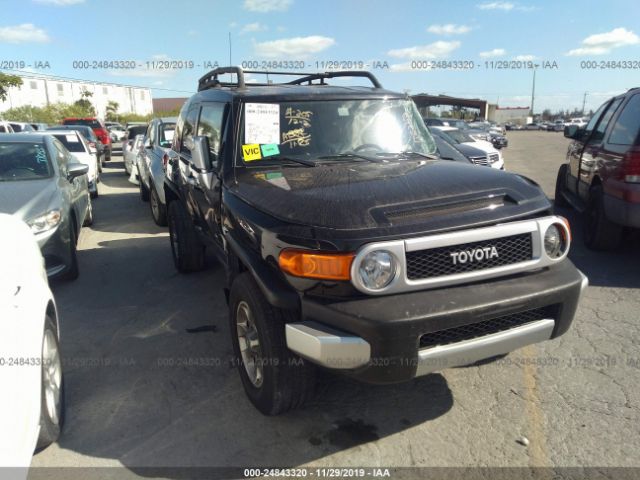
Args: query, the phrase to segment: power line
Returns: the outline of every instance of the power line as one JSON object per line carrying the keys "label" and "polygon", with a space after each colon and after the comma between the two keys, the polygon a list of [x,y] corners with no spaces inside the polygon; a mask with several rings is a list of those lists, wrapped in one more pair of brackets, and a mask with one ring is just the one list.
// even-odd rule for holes
{"label": "power line", "polygon": [[152,90],[165,91],[193,94],[195,91],[188,91],[164,88],[125,84],[120,83],[91,80],[60,76],[56,75],[11,69],[0,69],[9,72],[18,73],[28,78],[39,78],[55,80],[72,81],[93,84],[103,84],[124,87],[146,89]]}

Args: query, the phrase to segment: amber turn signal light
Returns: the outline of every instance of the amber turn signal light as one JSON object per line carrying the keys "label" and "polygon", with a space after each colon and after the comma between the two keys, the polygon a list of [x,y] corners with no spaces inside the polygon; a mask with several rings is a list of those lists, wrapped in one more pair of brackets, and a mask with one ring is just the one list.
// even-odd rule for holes
{"label": "amber turn signal light", "polygon": [[279,258],[279,265],[282,271],[291,275],[299,277],[332,280],[350,280],[350,270],[355,254],[349,253],[330,253],[301,250],[286,249],[281,252]]}
{"label": "amber turn signal light", "polygon": [[560,216],[557,217],[560,218],[566,229],[567,238],[565,239],[569,244],[572,240],[572,236],[570,224],[568,219],[564,217]]}

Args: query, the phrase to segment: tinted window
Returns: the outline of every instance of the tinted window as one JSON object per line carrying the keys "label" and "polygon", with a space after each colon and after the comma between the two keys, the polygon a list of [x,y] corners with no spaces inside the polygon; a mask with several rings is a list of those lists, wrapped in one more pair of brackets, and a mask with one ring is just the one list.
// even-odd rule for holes
{"label": "tinted window", "polygon": [[80,139],[76,133],[69,133],[65,134],[61,133],[59,134],[54,134],[54,137],[63,144],[68,151],[74,153],[84,153],[85,149],[83,144]]}
{"label": "tinted window", "polygon": [[53,172],[47,152],[44,144],[34,143],[19,143],[7,142],[5,143],[0,143],[0,181],[14,181],[47,178],[52,176]]}
{"label": "tinted window", "polygon": [[585,138],[590,135],[602,113],[609,103],[607,101],[606,103],[600,106],[589,121],[585,128],[584,138]]}
{"label": "tinted window", "polygon": [[146,134],[147,129],[147,125],[138,125],[136,126],[132,126],[127,129],[128,134],[126,138],[133,139],[134,139],[136,135],[142,134],[142,135]]}
{"label": "tinted window", "polygon": [[609,139],[609,143],[623,145],[632,145],[637,143],[640,130],[640,94],[635,94],[629,101],[624,108],[614,125]]}
{"label": "tinted window", "polygon": [[[83,125],[75,125],[71,124],[69,125],[65,125],[63,129],[72,130],[76,130],[80,132],[86,138],[92,141],[97,141],[97,137],[91,128]],[[58,127],[51,127],[46,130],[56,130],[61,129]]]}
{"label": "tinted window", "polygon": [[618,98],[613,101],[602,117],[588,143],[601,143],[604,137],[605,132],[613,115],[622,101],[622,98]]}
{"label": "tinted window", "polygon": [[203,105],[200,115],[197,134],[199,136],[206,136],[209,140],[210,157],[213,164],[217,163],[220,146],[225,104],[210,103]]}
{"label": "tinted window", "polygon": [[196,121],[198,113],[199,108],[197,106],[193,106],[189,111],[185,118],[184,123],[182,130],[181,147],[180,152],[190,155],[191,152],[187,145],[193,139],[194,133],[194,128]]}
{"label": "tinted window", "polygon": [[4,126],[0,125],[0,133],[7,133],[7,132]]}

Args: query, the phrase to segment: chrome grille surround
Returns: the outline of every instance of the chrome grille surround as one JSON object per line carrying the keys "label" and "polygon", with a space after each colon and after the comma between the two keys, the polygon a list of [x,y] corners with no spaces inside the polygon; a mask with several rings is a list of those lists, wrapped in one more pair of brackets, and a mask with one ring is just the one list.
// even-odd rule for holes
{"label": "chrome grille surround", "polygon": [[[535,219],[513,222],[486,227],[414,238],[377,242],[364,245],[358,250],[351,267],[352,284],[361,292],[372,295],[385,295],[455,285],[537,269],[549,266],[564,260],[570,248],[569,242],[563,255],[558,258],[550,258],[544,251],[544,233],[550,225],[555,224],[565,229],[562,218],[555,216],[548,216]],[[532,255],[530,260],[484,269],[413,280],[407,277],[406,253],[457,245],[461,247],[465,244],[487,241],[527,233],[531,234]],[[375,250],[384,250],[389,252],[396,258],[397,270],[394,279],[382,290],[369,290],[360,280],[358,268],[364,256]]]}

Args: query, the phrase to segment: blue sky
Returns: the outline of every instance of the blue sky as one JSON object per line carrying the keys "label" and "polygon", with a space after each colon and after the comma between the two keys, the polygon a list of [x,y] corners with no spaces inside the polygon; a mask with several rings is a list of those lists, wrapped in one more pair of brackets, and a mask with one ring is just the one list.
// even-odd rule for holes
{"label": "blue sky", "polygon": [[[530,106],[532,70],[490,69],[485,62],[532,58],[537,65],[536,110],[581,107],[585,91],[587,109],[596,107],[608,97],[640,84],[640,17],[637,13],[637,2],[627,0],[602,2],[487,0],[443,2],[412,0],[237,0],[171,0],[0,0],[0,62],[24,60],[32,69],[35,61],[48,61],[51,68],[39,71],[51,75],[152,87],[154,97],[185,96],[194,91],[197,80],[204,73],[203,60],[229,64],[229,32],[232,40],[232,58],[234,65],[246,61],[303,61],[313,72],[317,61],[385,61],[391,68],[373,71],[386,88],[403,91],[485,98],[502,106]],[[73,68],[74,60],[133,60],[144,67],[125,71]],[[411,61],[474,61],[473,71],[411,70]],[[582,69],[581,61],[635,60],[637,69]],[[194,61],[194,68],[164,71],[145,68],[146,60]],[[541,68],[544,61],[557,64],[558,68]]]}

